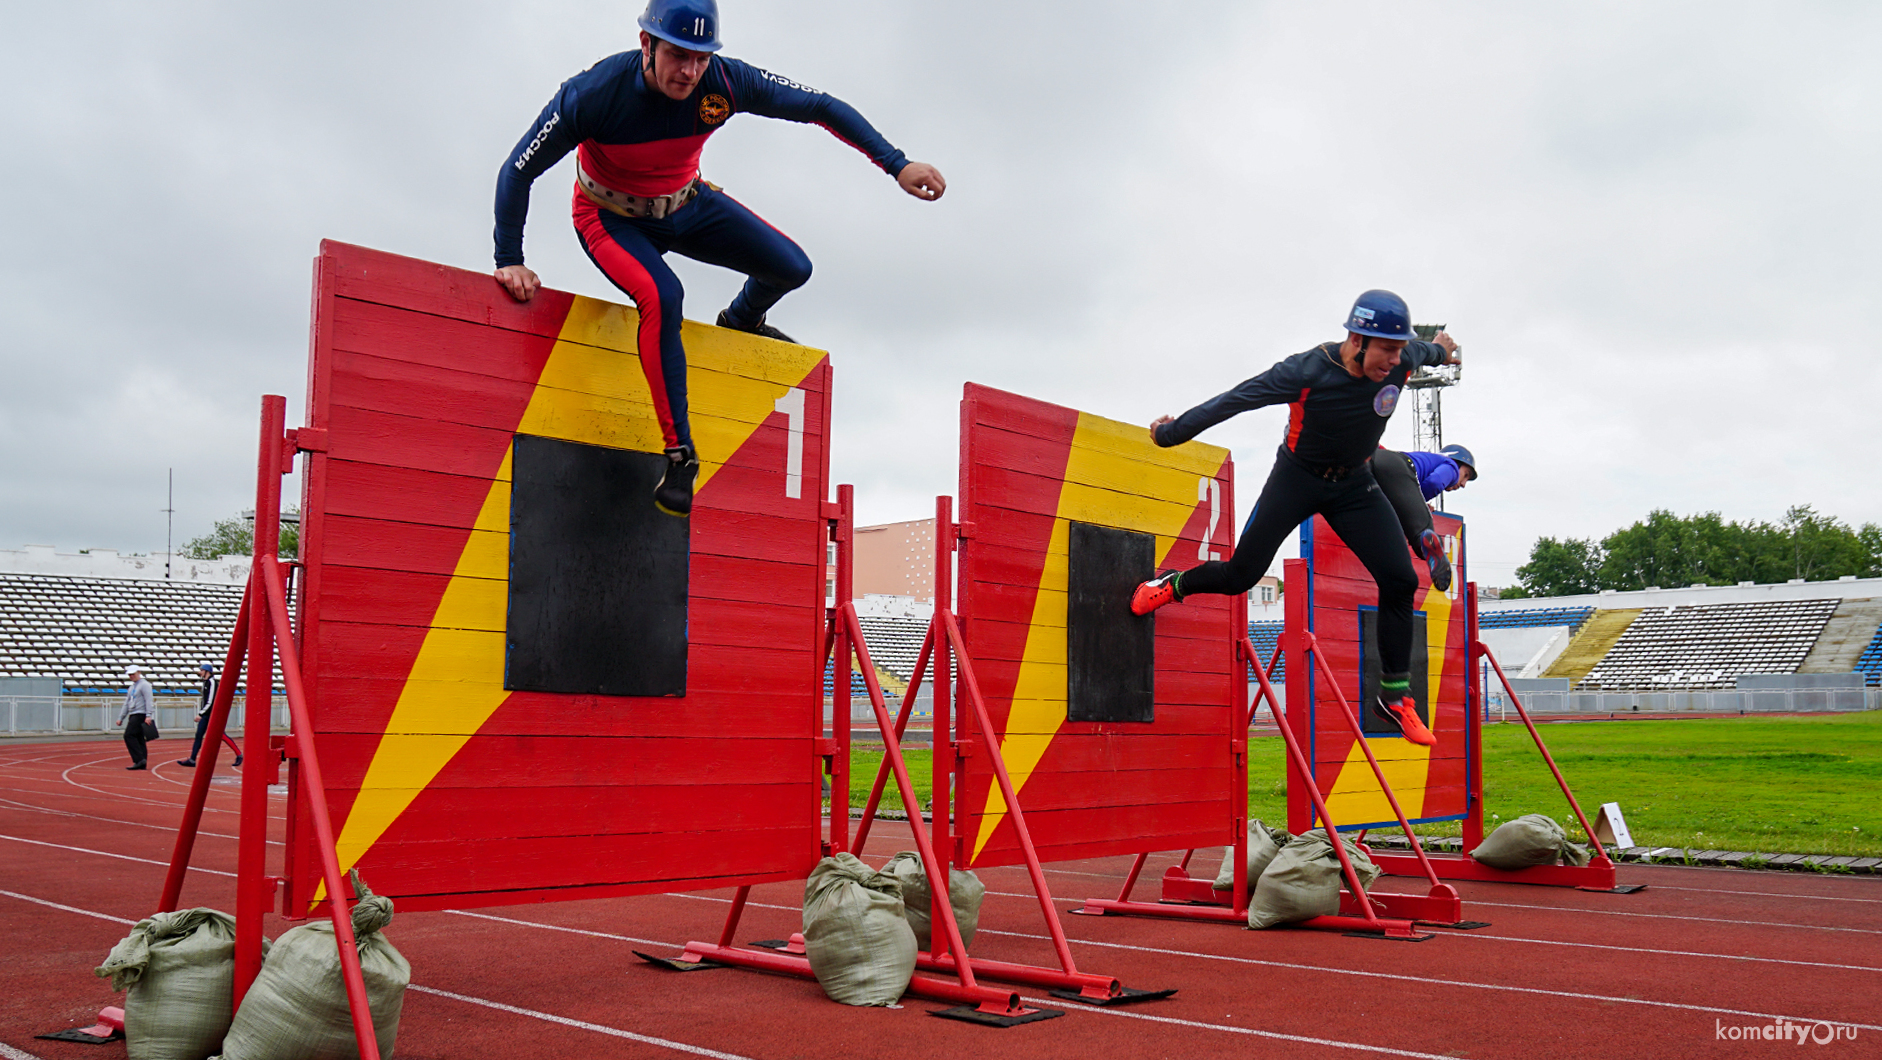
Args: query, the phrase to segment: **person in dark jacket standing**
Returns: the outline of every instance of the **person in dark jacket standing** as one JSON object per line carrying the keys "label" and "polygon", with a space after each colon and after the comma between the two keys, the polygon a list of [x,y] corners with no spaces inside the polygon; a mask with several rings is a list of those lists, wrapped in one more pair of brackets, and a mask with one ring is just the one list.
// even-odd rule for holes
{"label": "person in dark jacket standing", "polygon": [[1413,604],[1417,583],[1396,513],[1375,480],[1369,464],[1410,373],[1422,366],[1459,363],[1457,343],[1440,331],[1431,342],[1415,341],[1406,302],[1391,291],[1371,290],[1359,295],[1348,316],[1344,342],[1328,342],[1283,360],[1261,374],[1177,417],[1162,416],[1150,425],[1157,445],[1176,446],[1238,413],[1270,405],[1289,405],[1288,423],[1276,461],[1230,558],[1163,574],[1137,587],[1130,609],[1140,616],[1199,592],[1232,595],[1247,592],[1265,572],[1285,538],[1310,516],[1321,514],[1372,575],[1379,588],[1378,622],[1381,669],[1380,694],[1368,709],[1416,743],[1430,746],[1436,739],[1418,716],[1409,689]]}
{"label": "person in dark jacket standing", "polygon": [[1371,460],[1375,478],[1398,515],[1406,539],[1413,552],[1428,563],[1433,585],[1441,591],[1449,591],[1452,579],[1451,568],[1433,524],[1427,502],[1442,493],[1461,489],[1477,477],[1474,458],[1467,448],[1450,444],[1437,452],[1401,452],[1380,448]]}
{"label": "person in dark jacket standing", "polygon": [[[219,679],[212,664],[204,662],[199,668],[201,675],[201,691],[199,707],[196,713],[196,733],[189,757],[183,760],[177,760],[176,764],[187,767],[194,767],[206,735],[211,710],[219,685]],[[221,737],[235,754],[233,765],[239,767],[242,763],[242,755],[239,747],[225,732]]]}
{"label": "person in dark jacket standing", "polygon": [[145,723],[148,718],[155,724],[154,691],[150,682],[144,678],[140,666],[133,664],[126,668],[125,676],[131,679],[125,702],[121,708],[116,723],[125,727],[124,740],[133,764],[125,768],[131,770],[147,770],[147,737]]}

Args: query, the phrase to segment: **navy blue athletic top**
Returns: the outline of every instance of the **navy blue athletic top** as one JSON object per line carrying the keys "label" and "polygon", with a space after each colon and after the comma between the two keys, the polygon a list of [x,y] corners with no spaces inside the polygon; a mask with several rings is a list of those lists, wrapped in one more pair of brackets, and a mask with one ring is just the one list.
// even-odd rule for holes
{"label": "navy blue athletic top", "polygon": [[1155,431],[1156,444],[1167,447],[1186,442],[1208,428],[1246,410],[1286,403],[1291,410],[1282,448],[1308,467],[1354,468],[1366,462],[1376,449],[1409,375],[1419,366],[1443,364],[1447,355],[1442,346],[1413,340],[1406,345],[1399,363],[1382,383],[1351,375],[1339,360],[1340,343],[1326,343],[1280,361],[1265,372],[1193,408]]}
{"label": "navy blue athletic top", "polygon": [[532,181],[574,149],[589,177],[609,188],[644,198],[677,193],[696,177],[705,140],[737,112],[821,125],[894,177],[908,164],[905,156],[886,141],[853,107],[831,96],[740,61],[715,55],[691,95],[676,101],[645,82],[640,50],[615,54],[564,82],[501,167],[496,190],[495,262],[499,267],[522,264],[524,230]]}

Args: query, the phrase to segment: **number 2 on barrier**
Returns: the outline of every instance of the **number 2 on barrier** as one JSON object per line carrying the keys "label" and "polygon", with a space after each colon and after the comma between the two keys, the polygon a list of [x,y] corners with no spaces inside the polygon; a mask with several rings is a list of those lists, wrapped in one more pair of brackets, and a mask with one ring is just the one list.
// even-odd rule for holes
{"label": "number 2 on barrier", "polygon": [[1209,522],[1198,548],[1198,558],[1202,561],[1220,560],[1220,553],[1210,549],[1221,515],[1221,484],[1219,480],[1209,477],[1199,477],[1198,502],[1207,501],[1209,505]]}

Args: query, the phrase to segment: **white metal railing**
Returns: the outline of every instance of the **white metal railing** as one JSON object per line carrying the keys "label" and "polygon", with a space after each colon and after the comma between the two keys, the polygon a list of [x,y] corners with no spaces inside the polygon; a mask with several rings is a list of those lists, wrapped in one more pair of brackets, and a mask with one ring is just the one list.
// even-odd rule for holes
{"label": "white metal railing", "polygon": [[[72,702],[66,697],[48,696],[0,695],[0,737],[11,736],[113,733],[119,731],[115,723],[121,704],[108,702]],[[183,706],[157,705],[157,726],[166,735],[194,735],[196,706],[191,703]],[[276,695],[273,702],[272,731],[288,732],[288,710],[284,696]],[[238,693],[232,706],[228,729],[232,734],[241,732],[242,707],[245,697]]]}

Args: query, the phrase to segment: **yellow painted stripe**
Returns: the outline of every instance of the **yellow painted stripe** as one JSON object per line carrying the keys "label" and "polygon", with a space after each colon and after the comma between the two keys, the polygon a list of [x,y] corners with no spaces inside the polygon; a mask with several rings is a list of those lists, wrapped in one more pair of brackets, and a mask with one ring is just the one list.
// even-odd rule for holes
{"label": "yellow painted stripe", "polygon": [[[382,736],[336,845],[342,872],[354,867],[509,696],[503,686],[512,467],[506,452]],[[631,308],[578,296],[574,301],[515,433],[656,453],[663,443],[646,380],[635,353],[637,316]],[[682,329],[688,351],[692,430],[701,465],[695,489],[702,489],[773,411],[775,403],[821,363],[825,353],[687,322]]]}
{"label": "yellow painted stripe", "polygon": [[[1079,413],[1026,642],[1000,747],[1016,795],[1022,790],[1066,719],[1066,650],[1065,611],[1069,580],[1069,528],[1072,521],[1101,524],[1156,535],[1157,566],[1164,567],[1178,535],[1197,507],[1198,479],[1215,477],[1229,454],[1224,449],[1193,442],[1169,449],[1156,448],[1144,428]],[[1006,802],[997,784],[990,788],[970,862],[978,857],[1007,812]],[[1178,556],[1171,565],[1190,566],[1195,561]]]}

